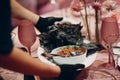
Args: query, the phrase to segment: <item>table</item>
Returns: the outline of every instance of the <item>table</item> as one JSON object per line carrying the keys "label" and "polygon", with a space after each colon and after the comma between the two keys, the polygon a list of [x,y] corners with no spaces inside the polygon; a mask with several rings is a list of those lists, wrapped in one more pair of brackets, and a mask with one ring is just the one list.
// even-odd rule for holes
{"label": "table", "polygon": [[[65,8],[63,9],[54,11],[41,15],[41,16],[45,17],[49,16],[60,17],[64,17],[63,22],[65,21],[69,21],[76,24],[77,23],[81,22],[82,25],[84,25],[84,23],[81,19],[78,13],[73,13],[75,12],[72,13],[69,8]],[[77,80],[90,80],[86,78],[88,77],[87,72],[88,74],[90,69],[98,66],[106,62],[107,62],[108,58],[108,52],[107,54],[106,50],[101,50],[103,51],[97,52],[97,56],[95,62],[90,66],[84,70],[82,71],[84,72],[80,73],[76,79]],[[88,23],[92,23],[90,25],[91,39],[92,37],[91,41],[95,41],[95,34],[94,29],[95,29],[94,25],[96,25],[92,22],[95,22],[94,16],[93,15],[89,16],[90,21],[93,21]],[[120,9],[120,7],[118,7],[118,8],[109,14],[109,16],[113,16],[112,15],[112,14],[117,13],[118,14],[117,10],[118,12]],[[82,32],[84,34],[86,34],[86,29],[87,28],[83,27]],[[118,24],[120,22],[119,17],[120,15],[116,15],[118,16]],[[108,16],[108,15],[104,14],[102,17]],[[107,79],[107,80],[111,80],[109,79],[111,78]],[[119,79],[120,78],[116,79],[119,80]],[[97,80],[96,78],[95,80]]]}

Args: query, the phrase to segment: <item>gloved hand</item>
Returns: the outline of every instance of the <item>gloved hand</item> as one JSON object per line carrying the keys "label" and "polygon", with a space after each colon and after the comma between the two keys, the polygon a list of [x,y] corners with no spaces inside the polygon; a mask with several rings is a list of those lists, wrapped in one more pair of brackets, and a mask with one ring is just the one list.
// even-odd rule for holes
{"label": "gloved hand", "polygon": [[58,79],[59,80],[74,80],[76,77],[82,70],[85,66],[84,64],[77,64],[73,65],[67,64],[62,64],[64,65],[59,65],[61,69],[61,73]]}
{"label": "gloved hand", "polygon": [[41,32],[45,32],[47,29],[47,27],[53,25],[56,21],[60,21],[64,18],[60,17],[50,17],[42,18],[44,17],[39,17],[39,19],[36,25],[34,26]]}

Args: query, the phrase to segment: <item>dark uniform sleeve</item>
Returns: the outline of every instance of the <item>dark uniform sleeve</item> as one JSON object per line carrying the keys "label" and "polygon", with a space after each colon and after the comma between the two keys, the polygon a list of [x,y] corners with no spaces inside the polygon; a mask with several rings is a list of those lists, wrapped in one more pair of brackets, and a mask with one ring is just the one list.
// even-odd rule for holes
{"label": "dark uniform sleeve", "polygon": [[0,54],[6,54],[10,53],[13,47],[12,41],[11,38],[11,34],[10,34],[12,29],[11,22],[11,13],[10,4],[10,0],[1,0],[0,5]]}

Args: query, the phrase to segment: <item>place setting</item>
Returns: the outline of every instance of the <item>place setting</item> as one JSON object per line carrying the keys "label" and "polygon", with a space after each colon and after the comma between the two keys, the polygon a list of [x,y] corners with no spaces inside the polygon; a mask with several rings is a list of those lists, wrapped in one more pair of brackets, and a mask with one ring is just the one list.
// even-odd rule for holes
{"label": "place setting", "polygon": [[80,24],[75,24],[68,22],[70,23],[66,22],[61,22],[63,23],[58,23],[54,25],[48,27],[48,28],[47,32],[45,32],[41,33],[40,38],[41,38],[40,41],[40,47],[39,47],[37,52],[38,56],[39,59],[44,62],[51,65],[64,64],[84,64],[86,68],[93,64],[96,59],[97,53],[97,51],[99,51],[105,48],[102,45],[98,44],[97,44],[86,39],[84,35],[82,35],[81,30],[83,26],[79,23]]}
{"label": "place setting", "polygon": [[[38,56],[39,59],[45,63],[52,65],[67,64],[84,64],[85,66],[81,74],[77,80],[101,80],[119,80],[120,76],[118,75],[120,72],[119,73],[120,67],[120,62],[119,53],[120,45],[117,45],[119,44],[119,25],[117,15],[115,16],[110,12],[113,12],[115,10],[115,6],[109,7],[110,11],[105,6],[101,5],[99,5],[101,4],[96,2],[91,6],[94,11],[92,17],[94,18],[89,19],[90,15],[87,15],[85,12],[87,10],[84,10],[84,17],[82,18],[80,18],[80,12],[79,15],[79,23],[74,23],[74,20],[64,19],[64,21],[60,22],[48,27],[47,31],[43,33],[41,33],[40,38],[41,38],[40,43],[40,47],[39,47],[37,52]],[[103,12],[102,10],[102,14],[100,14],[100,8],[105,9],[106,8],[106,13],[104,14],[108,16],[104,16]],[[85,28],[86,28],[86,32],[87,33],[83,34],[82,29]],[[85,74],[86,73],[84,79],[82,74]],[[92,36],[94,36],[94,40],[91,39]],[[99,65],[96,64],[99,64],[99,61],[101,61],[101,64]],[[87,70],[87,74],[86,72],[83,71]],[[102,54],[102,56],[98,56],[101,54]],[[114,43],[118,42],[117,44],[116,44]],[[100,59],[102,60],[98,60],[98,58]],[[110,4],[109,4],[110,6],[112,5]],[[98,65],[97,66],[93,66],[96,65]],[[104,59],[105,57],[105,61]]]}
{"label": "place setting", "polygon": [[[116,57],[119,57],[117,54],[115,59],[114,57],[116,56],[112,53],[115,53],[116,49],[120,49],[116,47],[119,47],[118,44],[114,46],[112,45],[118,40],[119,36],[119,31],[117,21],[115,18],[111,17],[107,17],[102,20],[102,22],[100,31],[101,39],[102,40],[103,40],[105,44],[100,43],[100,44],[93,42],[85,38],[87,37],[81,33],[81,30],[84,26],[81,25],[81,23],[77,24],[69,23],[71,22],[66,22],[58,23],[48,27],[47,31],[42,33],[41,32],[40,39],[40,47],[39,47],[37,52],[38,56],[39,59],[45,63],[52,65],[65,64],[84,64],[86,69],[89,71],[87,77],[85,78],[89,80],[103,78],[110,80],[108,79],[118,80],[118,78],[117,71],[119,74],[119,70],[118,69],[120,60]],[[104,54],[100,51],[105,50],[106,50],[108,55],[108,61],[102,65],[95,67],[91,67],[94,62],[98,62],[96,60],[99,52],[99,54]],[[111,24],[109,27],[107,23]],[[114,72],[112,75],[110,71]],[[107,63],[108,64],[110,63],[110,65],[108,67]],[[111,71],[109,68],[111,68],[112,67]],[[117,53],[119,53],[118,50]],[[102,27],[105,26],[107,27]],[[111,28],[109,28],[110,27],[111,25]],[[114,34],[113,32],[114,30]],[[110,61],[109,63],[109,59]],[[116,62],[117,61],[119,62]],[[92,68],[89,68],[90,67]],[[107,70],[108,69],[110,70]],[[94,74],[96,75],[93,75]]]}

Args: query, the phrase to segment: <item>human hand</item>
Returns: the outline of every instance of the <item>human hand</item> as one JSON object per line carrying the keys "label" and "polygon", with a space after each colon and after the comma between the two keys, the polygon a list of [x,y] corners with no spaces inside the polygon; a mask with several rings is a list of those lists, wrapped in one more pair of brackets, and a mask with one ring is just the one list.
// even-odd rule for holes
{"label": "human hand", "polygon": [[64,18],[60,17],[45,17],[47,18],[40,17],[36,25],[35,25],[37,29],[41,32],[45,32],[47,29],[47,27],[53,25],[56,21],[60,21]]}
{"label": "human hand", "polygon": [[74,65],[66,64],[62,64],[64,65],[59,65],[61,69],[61,73],[58,79],[59,80],[74,80],[79,73],[80,73],[85,66],[84,64],[72,64]]}

